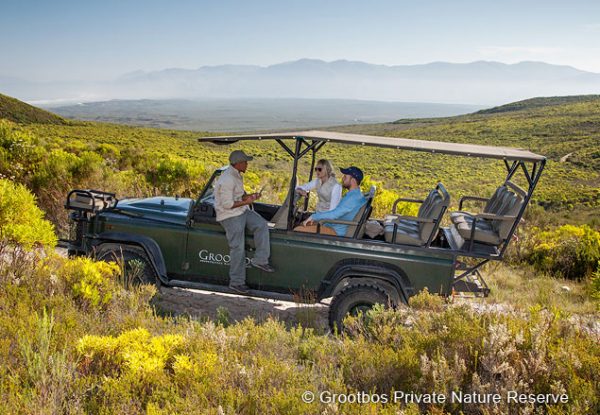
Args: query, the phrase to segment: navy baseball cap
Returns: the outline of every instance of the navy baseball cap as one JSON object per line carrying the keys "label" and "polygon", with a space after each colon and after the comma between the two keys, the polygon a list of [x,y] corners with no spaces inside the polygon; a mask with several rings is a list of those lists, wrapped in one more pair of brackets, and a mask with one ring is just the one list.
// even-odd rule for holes
{"label": "navy baseball cap", "polygon": [[344,174],[345,174],[349,175],[353,177],[357,180],[358,184],[360,184],[364,176],[362,170],[357,167],[353,166],[346,168],[341,168],[340,171]]}

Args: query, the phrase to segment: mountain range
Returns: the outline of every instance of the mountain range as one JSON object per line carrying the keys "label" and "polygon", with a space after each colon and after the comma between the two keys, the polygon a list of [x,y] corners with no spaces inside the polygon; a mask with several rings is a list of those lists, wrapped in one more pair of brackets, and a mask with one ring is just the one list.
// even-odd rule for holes
{"label": "mountain range", "polygon": [[584,71],[571,67],[538,62],[522,62],[513,64],[485,61],[466,63],[435,62],[426,64],[390,66],[343,60],[329,62],[313,59],[300,60],[267,66],[241,65],[204,66],[196,69],[173,68],[156,71],[134,71],[110,81],[42,83],[0,76],[0,91],[30,102],[45,104],[101,101],[113,99],[196,99],[219,98],[282,98],[337,99],[492,105],[538,96],[589,94],[600,92],[600,74]]}

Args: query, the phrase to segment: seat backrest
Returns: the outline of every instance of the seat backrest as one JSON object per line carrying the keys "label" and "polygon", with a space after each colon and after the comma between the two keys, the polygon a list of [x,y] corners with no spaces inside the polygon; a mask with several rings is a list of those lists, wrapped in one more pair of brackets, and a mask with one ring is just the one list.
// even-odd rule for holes
{"label": "seat backrest", "polygon": [[527,193],[524,190],[514,183],[510,181],[506,181],[503,185],[497,188],[495,192],[490,198],[484,209],[484,213],[489,213],[498,215],[504,215],[507,210],[507,206],[511,204],[509,202],[516,193],[521,199],[525,199]]}
{"label": "seat backrest", "polygon": [[437,193],[438,193],[437,188],[434,188],[434,189],[430,191],[425,199],[419,208],[417,216],[420,217],[426,217],[427,213],[427,211],[431,209],[432,205],[432,203]]}
{"label": "seat backrest", "polygon": [[503,196],[506,194],[507,189],[505,185],[501,185],[503,186],[498,187],[492,196],[488,200],[484,208],[483,213],[495,213],[500,206],[501,205]]}
{"label": "seat backrest", "polygon": [[349,225],[346,234],[343,236],[348,237],[353,237],[357,227],[361,227],[356,238],[361,239],[364,235],[367,220],[371,213],[372,209],[372,202],[375,195],[376,190],[376,186],[371,186],[369,191],[363,194],[366,200],[366,202],[357,212],[352,220],[353,221],[358,223],[358,225]]}
{"label": "seat backrest", "polygon": [[506,181],[505,185],[518,195],[520,198],[525,199],[527,195],[527,192],[519,186],[514,183],[510,181]]}
{"label": "seat backrest", "polygon": [[511,229],[514,223],[517,218],[516,217],[520,211],[523,205],[524,201],[519,195],[515,195],[515,197],[504,215],[509,216],[515,216],[515,220],[503,221],[499,221],[502,222],[498,224],[497,227],[498,234],[501,240],[507,239]]}
{"label": "seat backrest", "polygon": [[445,211],[447,210],[450,203],[450,196],[446,190],[442,183],[438,183],[434,190],[435,192],[430,202],[430,205],[424,214],[424,218],[436,220],[433,222],[423,222],[419,223],[419,237],[425,244],[432,235],[432,239],[433,239],[439,228],[442,217]]}
{"label": "seat backrest", "polygon": [[[437,219],[443,207],[443,198],[437,193],[432,199],[430,206],[425,215],[424,218],[431,219]],[[436,223],[432,222],[419,222],[419,235],[420,239],[426,241],[436,226]]]}
{"label": "seat backrest", "polygon": [[[274,224],[274,229],[287,229],[287,222],[289,210],[291,208],[290,199],[290,195],[288,191],[288,194],[282,205],[271,219],[270,222]],[[291,193],[295,196],[295,191],[297,180],[296,178],[294,181],[294,187],[293,185],[294,191]],[[295,203],[295,197],[294,201]]]}
{"label": "seat backrest", "polygon": [[503,241],[507,239],[511,229],[522,207],[527,194],[524,190],[514,183],[510,181],[506,181],[504,185],[505,189],[500,199],[500,202],[494,211],[490,213],[500,216],[511,216],[516,218],[513,220],[496,220],[492,221],[492,227],[498,234],[499,238]]}

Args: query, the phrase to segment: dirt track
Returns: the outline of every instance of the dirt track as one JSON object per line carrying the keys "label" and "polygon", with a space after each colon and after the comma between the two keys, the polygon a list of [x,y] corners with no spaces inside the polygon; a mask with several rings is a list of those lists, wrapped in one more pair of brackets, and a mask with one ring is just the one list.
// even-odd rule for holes
{"label": "dirt track", "polygon": [[[218,318],[217,308],[222,307],[221,315],[227,315],[230,322],[240,321],[249,316],[257,321],[263,321],[272,316],[289,325],[295,325],[299,323],[304,327],[311,327],[322,333],[328,331],[328,307],[323,304],[299,304],[291,302],[250,297],[192,289],[176,288],[161,286],[160,290],[153,302],[160,313],[165,314],[190,316],[194,318],[214,320]],[[59,248],[55,250],[62,256],[67,256],[66,249]]]}
{"label": "dirt track", "polygon": [[[160,312],[175,315],[188,315],[195,318],[217,319],[219,314],[228,316],[230,322],[240,321],[249,316],[259,322],[266,320],[270,315],[289,325],[294,325],[300,323],[305,327],[312,327],[322,332],[327,331],[328,327],[328,307],[323,304],[299,304],[291,302],[242,296],[191,289],[170,288],[162,286],[156,299],[155,304]],[[220,307],[221,313],[216,311]]]}

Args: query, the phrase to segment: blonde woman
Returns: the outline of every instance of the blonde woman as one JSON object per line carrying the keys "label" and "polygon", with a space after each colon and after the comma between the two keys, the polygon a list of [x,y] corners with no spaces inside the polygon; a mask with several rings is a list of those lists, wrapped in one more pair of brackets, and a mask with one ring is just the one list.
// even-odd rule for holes
{"label": "blonde woman", "polygon": [[316,212],[322,212],[335,209],[341,200],[342,191],[342,187],[335,177],[332,163],[326,159],[321,159],[316,163],[315,172],[316,178],[310,182],[296,188],[296,192],[304,196],[306,196],[311,189],[315,189],[318,196],[318,200],[316,208]]}

